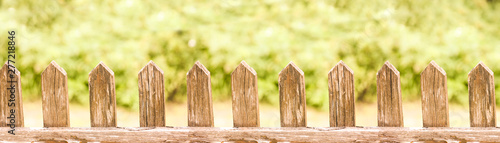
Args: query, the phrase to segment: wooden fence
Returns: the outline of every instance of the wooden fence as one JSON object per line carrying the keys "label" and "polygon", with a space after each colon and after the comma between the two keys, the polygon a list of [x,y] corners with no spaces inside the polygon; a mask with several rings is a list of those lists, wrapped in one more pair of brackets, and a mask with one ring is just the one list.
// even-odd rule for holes
{"label": "wooden fence", "polygon": [[[281,128],[260,127],[257,72],[243,61],[236,68],[231,75],[232,105],[234,127],[214,127],[214,121],[210,73],[200,62],[196,62],[187,74],[188,127],[166,127],[165,122],[164,84],[163,71],[151,61],[139,71],[138,79],[140,110],[140,127],[132,128],[117,127],[114,72],[101,62],[89,73],[90,108],[91,128],[70,128],[67,73],[53,60],[41,75],[43,120],[44,128],[28,128],[24,127],[21,87],[15,89],[15,113],[11,113],[11,108],[7,104],[12,92],[6,88],[9,79],[15,79],[14,83],[21,86],[20,73],[8,74],[9,67],[5,63],[0,72],[0,141],[102,141],[111,142],[134,141],[146,142],[175,141],[247,141],[270,142],[289,141],[312,142],[393,141],[479,141],[500,142],[500,129],[496,127],[495,102],[495,89],[493,72],[481,62],[470,72],[468,77],[470,116],[470,128],[449,128],[449,119],[446,72],[433,61],[421,72],[421,83],[423,128],[404,128],[401,94],[400,72],[387,61],[377,73],[377,83],[378,127],[355,127],[354,73],[346,64],[341,61],[333,67],[328,74],[329,100],[329,115],[330,127],[307,127],[306,114],[306,102],[304,73],[291,61],[279,74],[279,91]],[[8,134],[12,120],[8,117],[13,114],[16,118],[15,123],[15,135]]]}

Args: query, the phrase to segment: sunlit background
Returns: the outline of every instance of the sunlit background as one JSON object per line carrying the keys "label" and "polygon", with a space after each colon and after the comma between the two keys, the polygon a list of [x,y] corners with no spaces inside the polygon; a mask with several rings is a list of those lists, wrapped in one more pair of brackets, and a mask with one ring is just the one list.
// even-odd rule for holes
{"label": "sunlit background", "polygon": [[495,74],[495,87],[499,92],[500,58],[500,0],[452,0],[444,1],[422,0],[417,1],[407,0],[335,0],[331,1],[285,0],[255,0],[251,1],[235,0],[181,0],[177,1],[135,0],[107,1],[63,0],[30,1],[26,0],[0,0],[0,44],[4,50],[0,50],[1,60],[5,61],[7,57],[7,30],[16,30],[16,65],[22,75],[22,87],[26,127],[43,127],[41,104],[40,74],[53,59],[68,73],[71,126],[80,127],[90,127],[88,80],[88,74],[101,60],[115,72],[118,113],[118,126],[139,126],[137,73],[151,59],[164,71],[167,126],[187,126],[186,87],[186,73],[198,59],[211,71],[215,126],[232,127],[230,73],[243,59],[258,72],[261,126],[278,127],[279,123],[278,74],[291,60],[304,71],[306,84],[308,126],[328,126],[328,98],[327,73],[340,59],[353,69],[355,77],[356,115],[356,126],[377,126],[376,91],[376,73],[385,61],[389,61],[401,72],[401,81],[405,126],[422,127],[420,92],[420,73],[432,59],[447,72],[450,109],[450,126],[469,127],[467,74],[479,61],[483,61]]}

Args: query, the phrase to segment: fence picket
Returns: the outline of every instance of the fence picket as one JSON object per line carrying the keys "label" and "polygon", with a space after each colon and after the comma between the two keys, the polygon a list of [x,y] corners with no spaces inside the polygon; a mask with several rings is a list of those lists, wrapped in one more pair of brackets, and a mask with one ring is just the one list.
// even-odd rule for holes
{"label": "fence picket", "polygon": [[214,125],[213,107],[212,103],[211,84],[210,73],[198,60],[187,74],[187,87],[188,109],[188,127],[213,127]]}
{"label": "fence picket", "polygon": [[[0,70],[0,127],[4,127],[11,126],[8,124],[13,124],[17,127],[24,127],[23,101],[22,103],[21,75],[17,68],[14,71],[12,67],[9,67],[7,61]],[[12,92],[13,93],[15,101],[10,101]],[[7,89],[12,86],[10,84],[14,85],[14,89]],[[14,118],[10,118],[13,114]],[[12,110],[15,113],[11,113]],[[12,105],[13,106],[9,106],[9,104]]]}
{"label": "fence picket", "polygon": [[151,61],[139,71],[138,76],[139,97],[140,123],[140,127],[160,127],[165,126],[165,110],[164,89],[165,91],[164,84],[164,75],[162,70],[152,61]]}
{"label": "fence picket", "polygon": [[249,66],[245,61],[242,61],[234,71],[232,72],[231,77],[232,102],[233,112],[233,121],[234,127],[260,127],[259,106],[258,91],[257,78],[257,74],[254,69]]}
{"label": "fence picket", "polygon": [[445,71],[433,61],[431,61],[421,74],[421,91],[422,109],[423,127],[449,127],[449,114],[448,105],[447,82],[447,76]]}
{"label": "fence picket", "polygon": [[402,101],[401,96],[400,73],[392,64],[387,61],[377,73],[377,91],[378,113],[378,127],[404,127],[403,118]]}
{"label": "fence picket", "polygon": [[89,74],[89,83],[90,103],[90,107],[91,127],[117,127],[116,116],[116,104],[115,85],[114,72],[110,69],[101,61]]}
{"label": "fence picket", "polygon": [[307,127],[306,118],[306,103],[305,86],[304,75],[303,71],[296,66],[292,61],[279,73],[279,78],[278,82],[279,88],[280,110],[281,127]]}
{"label": "fence picket", "polygon": [[52,61],[42,73],[41,76],[42,103],[43,115],[43,121],[44,127],[69,127],[70,123],[69,108],[68,95],[67,74],[64,69],[59,66],[55,61]]}
{"label": "fence picket", "polygon": [[330,127],[351,127],[355,126],[355,113],[354,86],[354,82],[353,71],[342,61],[340,61],[332,68],[328,74],[329,99],[330,123]]}
{"label": "fence picket", "polygon": [[495,95],[494,74],[484,63],[480,62],[479,64],[472,69],[468,75],[469,104],[470,116],[470,127],[496,127],[496,115],[495,110],[496,104],[495,99]]}

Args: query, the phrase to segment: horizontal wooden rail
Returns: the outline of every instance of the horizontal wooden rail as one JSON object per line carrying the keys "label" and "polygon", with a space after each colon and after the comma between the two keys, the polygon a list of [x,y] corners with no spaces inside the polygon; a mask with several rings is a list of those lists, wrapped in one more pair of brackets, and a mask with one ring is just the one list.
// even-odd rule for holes
{"label": "horizontal wooden rail", "polygon": [[200,127],[136,127],[132,128],[116,127],[69,128],[65,127],[35,128],[16,128],[16,135],[12,135],[7,133],[10,128],[1,127],[0,130],[0,141],[15,141],[19,142],[24,141],[30,142],[35,141],[73,141],[90,142],[94,141],[109,142],[124,142],[128,141],[147,142],[159,142],[172,141],[176,142],[195,141],[236,141],[279,142],[283,141],[298,142],[342,142],[365,141],[369,142],[380,141],[393,141],[397,142],[416,141],[469,141],[490,142],[499,141],[500,137],[500,128],[493,127],[481,128],[460,128],[438,127],[421,128],[393,127],[323,127],[319,128],[313,127],[283,127],[279,128],[245,127],[236,128]]}

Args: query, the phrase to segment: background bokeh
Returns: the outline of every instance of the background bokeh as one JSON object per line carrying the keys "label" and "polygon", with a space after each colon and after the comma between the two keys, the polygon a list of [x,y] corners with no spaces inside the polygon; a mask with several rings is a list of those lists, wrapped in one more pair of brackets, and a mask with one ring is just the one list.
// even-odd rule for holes
{"label": "background bokeh", "polygon": [[[184,103],[186,99],[186,73],[198,59],[211,71],[213,98],[216,102],[230,102],[230,73],[243,59],[258,72],[259,98],[261,103],[278,107],[278,72],[293,60],[305,73],[307,106],[325,112],[328,108],[327,72],[341,59],[354,70],[357,103],[376,103],[376,73],[385,61],[389,61],[401,72],[401,85],[404,102],[420,101],[420,73],[432,59],[447,72],[450,103],[462,106],[468,106],[467,74],[479,61],[483,61],[495,74],[495,88],[499,92],[500,58],[500,0],[458,0],[448,1],[376,0],[372,1],[360,0],[309,1],[305,0],[256,0],[252,1],[234,0],[184,0],[180,1],[132,0],[109,1],[63,0],[31,1],[27,0],[0,0],[0,46],[7,47],[7,30],[16,30],[17,54],[16,65],[22,74],[23,100],[35,102],[41,100],[40,74],[53,59],[68,73],[69,97],[72,104],[88,105],[88,74],[101,60],[115,72],[117,105],[133,111],[138,110],[137,72],[151,59],[165,72],[165,96],[169,103]],[[0,59],[6,61],[7,49],[2,47]]]}

